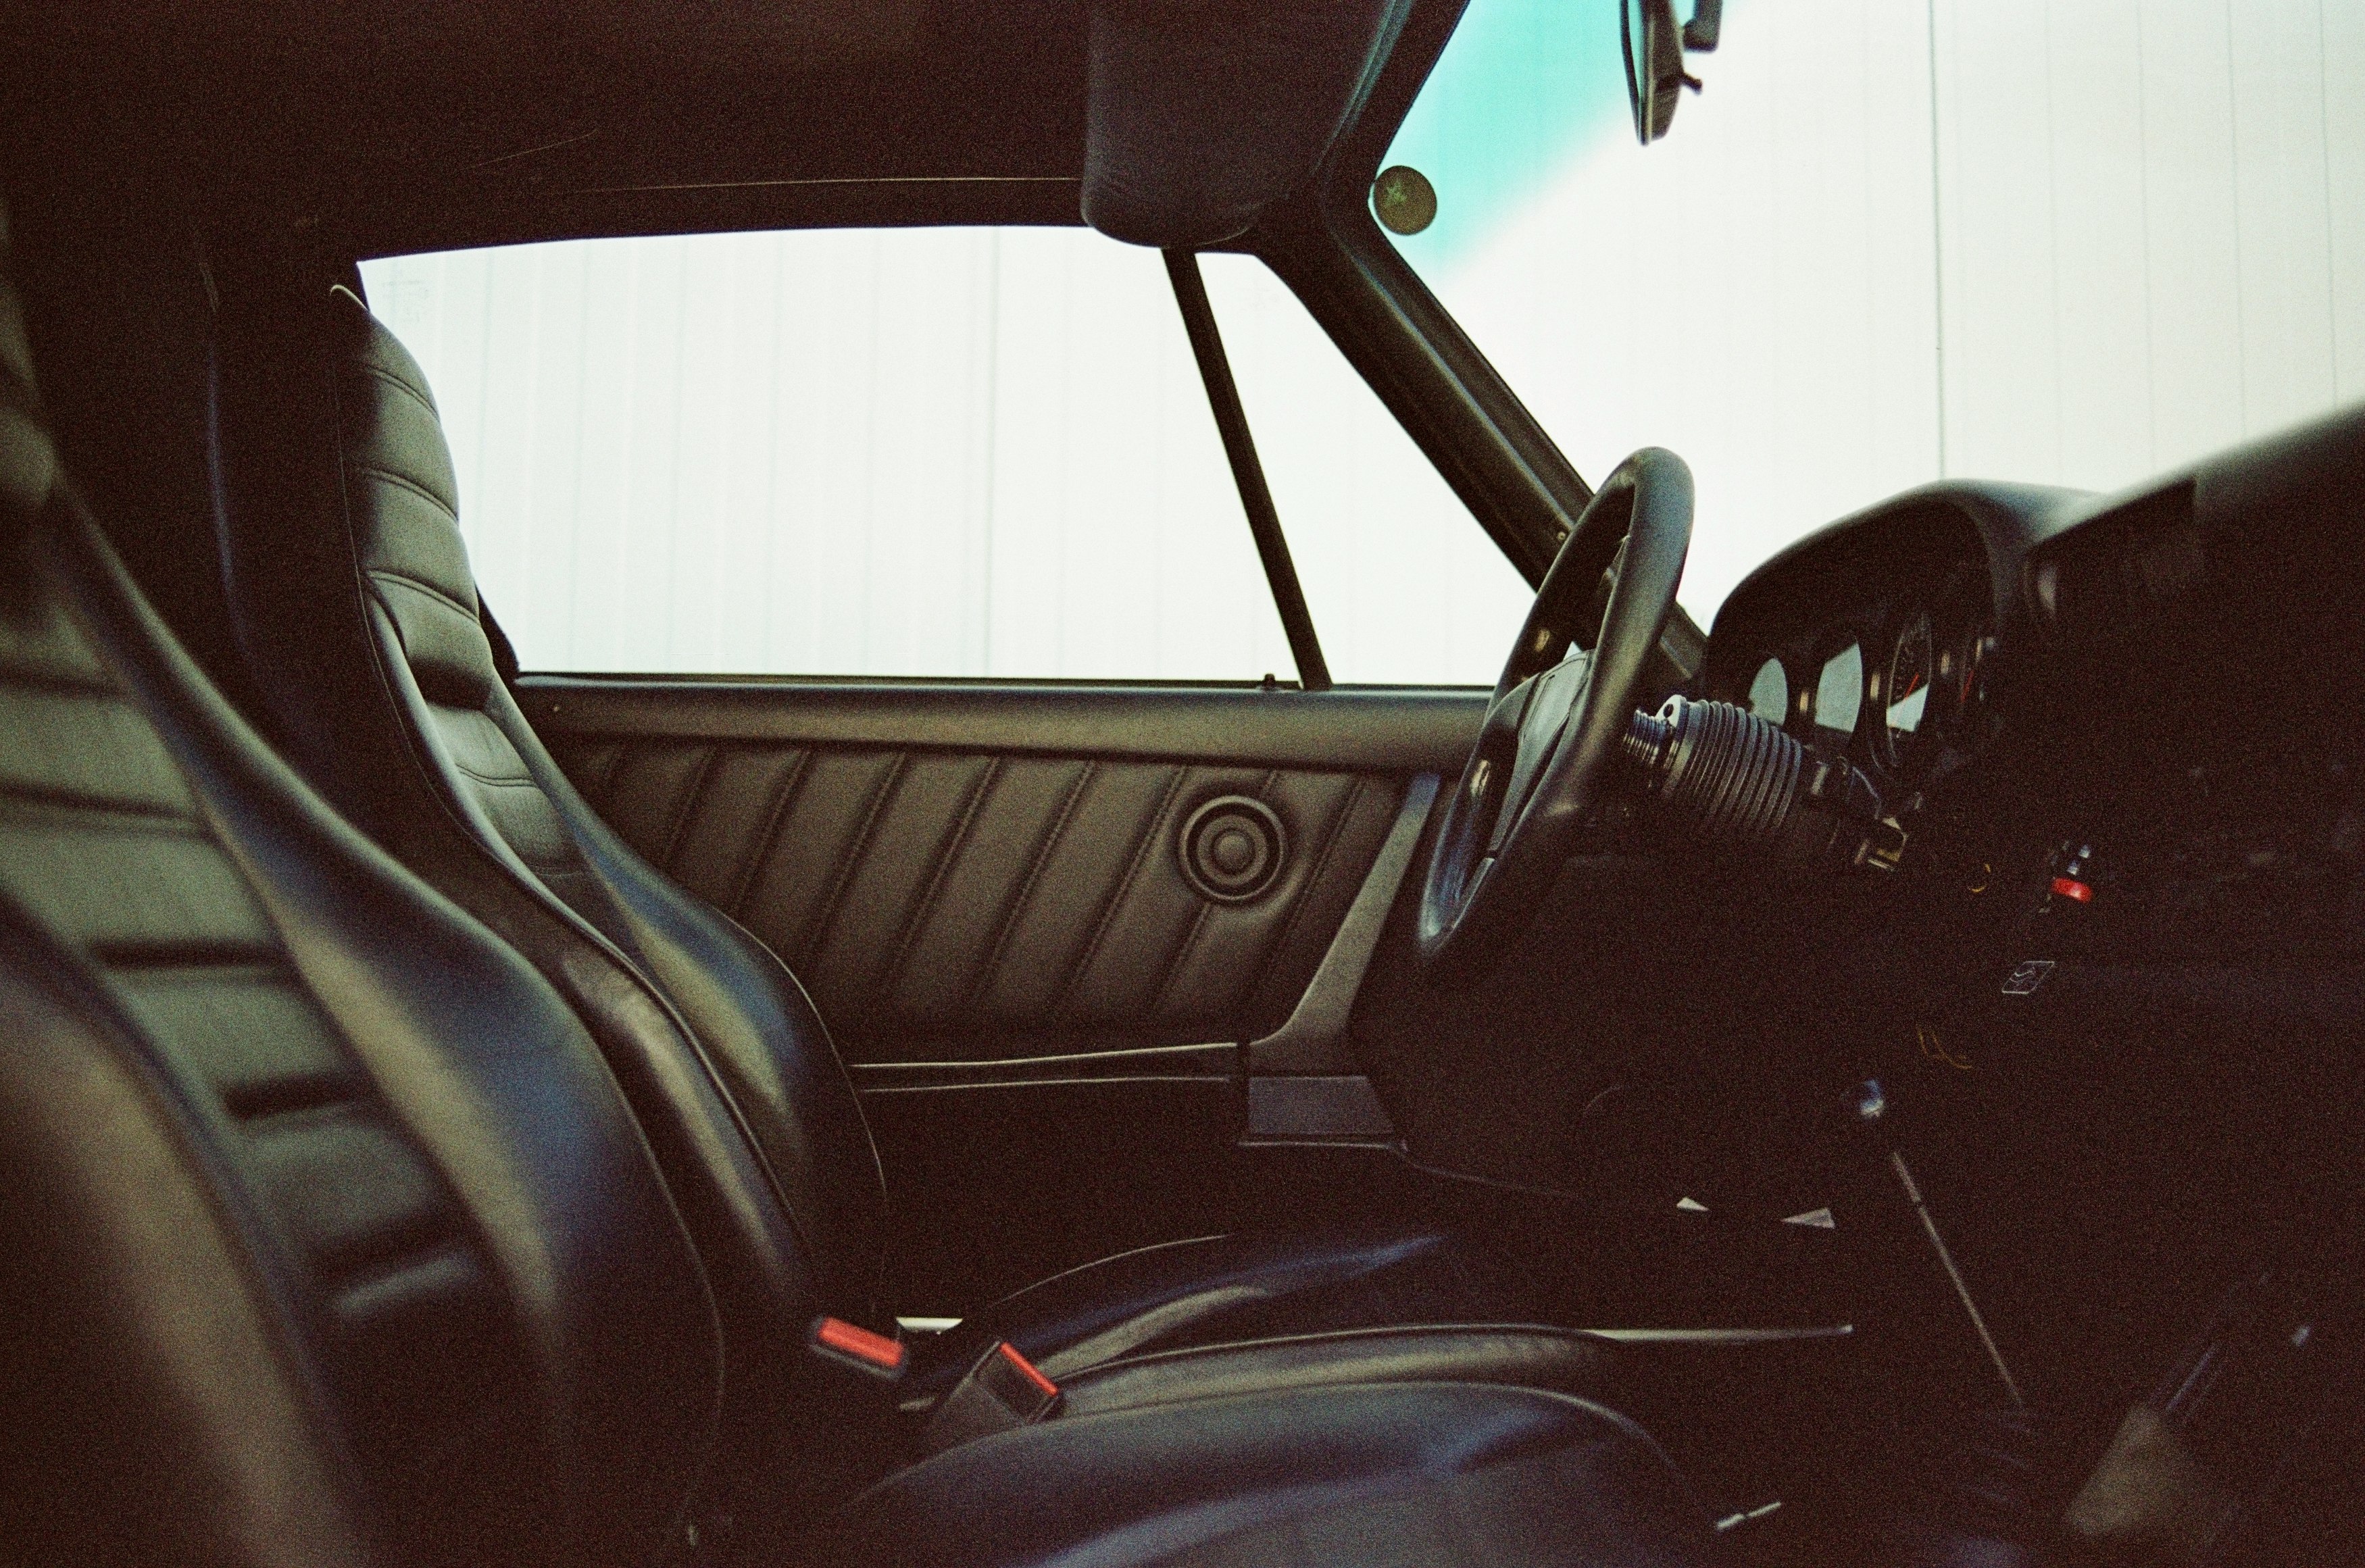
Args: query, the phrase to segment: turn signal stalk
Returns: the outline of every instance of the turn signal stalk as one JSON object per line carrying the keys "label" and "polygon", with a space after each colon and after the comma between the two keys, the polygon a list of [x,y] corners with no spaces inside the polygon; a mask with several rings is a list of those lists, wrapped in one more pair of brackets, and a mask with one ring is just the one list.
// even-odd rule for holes
{"label": "turn signal stalk", "polygon": [[1851,869],[1893,870],[1901,855],[1905,839],[1866,776],[1836,753],[1802,744],[1777,725],[1729,703],[1695,701],[1676,695],[1654,715],[1635,711],[1622,744],[1624,754],[1663,823],[1697,839],[1768,848],[1785,859]]}

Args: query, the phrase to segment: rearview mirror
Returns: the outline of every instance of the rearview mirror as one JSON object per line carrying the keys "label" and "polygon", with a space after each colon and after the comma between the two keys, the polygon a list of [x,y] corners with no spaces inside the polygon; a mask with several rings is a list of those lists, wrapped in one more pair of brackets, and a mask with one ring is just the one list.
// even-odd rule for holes
{"label": "rearview mirror", "polygon": [[1620,0],[1621,43],[1637,138],[1645,145],[1668,134],[1681,90],[1699,91],[1701,84],[1684,70],[1685,51],[1706,52],[1715,50],[1721,31],[1721,0],[1695,0],[1693,19],[1678,26],[1672,0]]}

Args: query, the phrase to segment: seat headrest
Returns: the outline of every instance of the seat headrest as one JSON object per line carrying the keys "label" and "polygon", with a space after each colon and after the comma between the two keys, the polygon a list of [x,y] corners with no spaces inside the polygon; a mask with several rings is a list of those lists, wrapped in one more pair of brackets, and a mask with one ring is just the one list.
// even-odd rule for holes
{"label": "seat headrest", "polygon": [[429,700],[461,707],[481,706],[500,678],[482,622],[472,570],[459,525],[457,479],[432,394],[420,364],[353,294],[340,286],[331,294],[331,350],[339,392],[339,441],[348,485],[349,514],[359,566],[397,629],[407,663]]}

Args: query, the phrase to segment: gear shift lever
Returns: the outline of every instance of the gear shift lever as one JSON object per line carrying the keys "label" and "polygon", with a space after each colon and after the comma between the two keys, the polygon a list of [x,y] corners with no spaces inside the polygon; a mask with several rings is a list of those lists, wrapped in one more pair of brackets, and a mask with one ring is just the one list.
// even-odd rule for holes
{"label": "gear shift lever", "polygon": [[1889,1125],[1890,1105],[1885,1091],[1877,1080],[1867,1080],[1851,1092],[1850,1103],[1854,1122],[1887,1145],[1887,1160],[1945,1274],[1977,1338],[2005,1389],[2012,1409],[2024,1409],[2027,1403],[1961,1271]]}

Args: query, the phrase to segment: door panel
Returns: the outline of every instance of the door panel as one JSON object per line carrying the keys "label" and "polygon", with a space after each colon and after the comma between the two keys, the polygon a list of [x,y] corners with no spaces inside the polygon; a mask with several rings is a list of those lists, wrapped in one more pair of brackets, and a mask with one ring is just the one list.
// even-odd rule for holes
{"label": "door panel", "polygon": [[[847,1062],[885,1164],[896,1237],[890,1289],[902,1312],[956,1315],[1021,1283],[1111,1252],[1290,1215],[1379,1213],[1385,1202],[1363,1155],[1343,1148],[1246,1151],[1243,1045],[1275,1031],[1296,1006],[1396,822],[1411,777],[1458,769],[1484,712],[1485,694],[856,683],[721,683],[527,677],[520,693],[528,715],[580,790],[636,849],[772,946],[813,993]],[[1287,841],[1281,876],[1261,897],[1235,904],[1202,897],[1182,872],[1178,836],[1194,808],[1227,793],[1252,796],[1274,811]]]}
{"label": "door panel", "polygon": [[[1476,696],[917,687],[752,687],[530,678],[528,712],[577,786],[638,850],[772,946],[810,989],[850,1063],[977,1060],[1251,1039],[1278,1026],[1303,991],[1395,818],[1407,772],[1456,767],[1483,706]],[[1242,904],[1204,898],[1182,874],[1178,834],[1194,808],[1220,795],[1250,795],[1271,807],[1284,827],[1283,871],[1268,891]]]}

